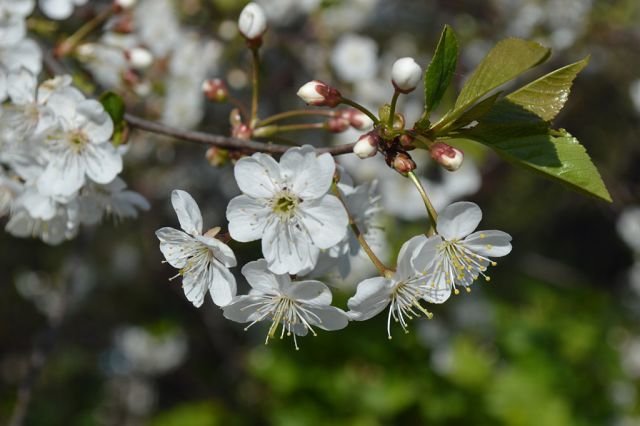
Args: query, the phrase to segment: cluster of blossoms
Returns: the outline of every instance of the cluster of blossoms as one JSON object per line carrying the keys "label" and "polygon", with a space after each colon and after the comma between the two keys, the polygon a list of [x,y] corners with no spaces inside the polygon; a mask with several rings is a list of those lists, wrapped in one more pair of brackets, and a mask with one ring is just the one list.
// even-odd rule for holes
{"label": "cluster of blossoms", "polygon": [[[235,158],[234,176],[241,193],[230,201],[227,208],[228,233],[222,233],[219,227],[204,231],[200,208],[186,191],[174,190],[171,201],[182,229],[164,228],[157,231],[161,250],[169,264],[178,269],[187,299],[197,307],[202,305],[207,291],[227,319],[251,325],[262,321],[270,322],[267,338],[292,336],[297,349],[297,336],[316,333],[316,329],[340,330],[350,322],[368,320],[388,308],[387,333],[390,339],[392,319],[408,332],[408,320],[421,315],[431,317],[426,304],[442,304],[463,288],[468,291],[478,276],[488,281],[487,267],[496,263],[491,258],[505,256],[511,251],[511,236],[498,230],[475,231],[482,218],[480,207],[470,202],[455,202],[436,213],[413,171],[417,166],[408,151],[415,149],[412,134],[404,131],[404,120],[401,114],[389,121],[397,131],[401,122],[401,131],[392,134],[382,120],[363,110],[368,122],[362,127],[349,121],[353,116],[343,112],[330,116],[362,130],[375,124],[374,128],[360,137],[352,150],[359,158],[367,159],[381,153],[390,168],[414,181],[423,198],[431,219],[431,228],[401,245],[396,268],[385,267],[368,241],[376,241],[376,218],[380,209],[375,183],[356,185],[329,153],[318,154],[311,145],[289,148],[278,160],[260,152]],[[380,276],[362,280],[344,310],[332,305],[332,290],[319,279],[336,270],[343,277],[348,277],[353,256],[364,252],[377,268]],[[315,80],[302,86],[297,94],[308,104],[333,108],[343,103],[359,107],[332,87]],[[261,241],[262,258],[248,263],[240,269],[251,288],[248,294],[238,295],[235,275],[229,270],[238,264],[229,243]],[[239,20],[239,29],[254,52],[261,46],[267,20],[258,4],[251,3],[243,10]],[[397,60],[392,69],[392,83],[397,96],[415,90],[423,70],[409,57]],[[272,124],[276,119],[259,121],[254,110],[250,121],[246,121],[238,114],[232,121],[232,133],[236,138],[266,137],[285,128]],[[437,141],[428,147],[432,158],[446,170],[457,171],[463,159],[462,151]],[[210,100],[226,99],[226,88],[221,80],[209,80],[202,86]]]}
{"label": "cluster of blossoms", "polygon": [[[100,222],[106,213],[121,218],[136,217],[138,209],[148,209],[148,202],[137,193],[126,190],[126,185],[118,176],[122,169],[122,150],[115,147],[110,141],[114,126],[112,120],[100,103],[92,99],[87,99],[81,91],[72,86],[70,76],[57,76],[38,84],[38,76],[42,67],[42,53],[32,40],[24,38],[25,18],[33,11],[34,3],[29,1],[2,1],[0,5],[4,19],[2,29],[8,36],[2,38],[3,49],[0,55],[0,80],[4,83],[0,88],[0,100],[5,101],[0,107],[0,215],[10,214],[6,230],[13,235],[23,237],[37,237],[50,244],[57,244],[74,236],[81,224],[94,224]],[[63,13],[52,15],[61,18],[68,16],[64,10],[52,7],[53,2],[42,1],[43,12],[49,14],[54,10]]]}

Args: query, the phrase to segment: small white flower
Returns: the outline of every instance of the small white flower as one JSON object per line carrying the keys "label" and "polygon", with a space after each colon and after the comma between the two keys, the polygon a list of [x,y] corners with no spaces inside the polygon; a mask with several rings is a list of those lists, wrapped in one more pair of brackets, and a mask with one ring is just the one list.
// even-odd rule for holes
{"label": "small white flower", "polygon": [[238,27],[243,36],[249,40],[254,40],[259,38],[267,31],[267,22],[265,14],[262,8],[258,4],[251,2],[245,6],[240,15],[238,21]]}
{"label": "small white flower", "polygon": [[39,0],[39,5],[44,14],[48,17],[55,20],[63,20],[69,18],[73,13],[75,7],[86,4],[88,0]]}
{"label": "small white flower", "polygon": [[0,45],[12,45],[19,41],[25,36],[26,30],[26,17],[32,13],[35,4],[34,0],[0,0]]}
{"label": "small white flower", "polygon": [[392,74],[391,72],[392,81],[397,90],[406,93],[413,91],[422,78],[422,68],[417,64],[413,58],[409,57],[405,57],[395,61],[392,67]]}
{"label": "small white flower", "polygon": [[624,209],[618,218],[616,225],[618,234],[627,245],[636,253],[640,253],[640,206],[629,206]]}
{"label": "small white flower", "polygon": [[347,313],[352,320],[362,321],[372,318],[389,306],[387,322],[387,332],[391,340],[391,320],[398,322],[406,333],[408,329],[407,321],[422,315],[431,318],[432,314],[421,304],[422,300],[431,303],[443,303],[448,299],[450,292],[428,286],[428,277],[425,272],[435,252],[435,244],[422,235],[414,237],[403,244],[398,256],[397,271],[390,277],[376,277],[365,280],[358,284],[356,294],[348,300],[349,311]]}
{"label": "small white flower", "polygon": [[475,231],[482,218],[482,213],[480,209],[475,203],[467,202],[457,202],[448,206],[438,215],[437,226],[437,234],[429,238],[429,242],[437,244],[437,252],[429,268],[430,286],[434,291],[460,293],[456,286],[463,286],[470,292],[469,286],[481,275],[489,282],[489,277],[485,274],[486,268],[497,264],[489,258],[505,256],[511,252],[511,236],[504,232],[496,230]]}
{"label": "small white flower", "polygon": [[15,43],[10,45],[4,46],[0,43],[0,67],[4,67],[7,72],[15,72],[24,67],[36,75],[42,70],[42,52],[37,43],[30,39],[22,39]]}
{"label": "small white flower", "polygon": [[346,234],[348,221],[347,213],[337,197],[327,194],[331,186],[335,169],[335,162],[329,154],[316,155],[312,146],[289,149],[277,163],[271,156],[259,153],[243,158],[236,164],[234,172],[239,188],[244,194],[236,197],[229,203],[226,214],[229,221],[229,231],[233,239],[244,242],[262,239],[262,251],[272,272],[296,274],[310,271],[315,267],[320,249],[328,249],[342,240]]}
{"label": "small white flower", "polygon": [[160,241],[160,248],[168,263],[172,266],[179,269],[179,273],[183,278],[183,287],[186,298],[198,308],[202,305],[206,292],[209,291],[214,303],[219,306],[227,305],[236,293],[236,283],[235,278],[228,268],[236,266],[235,255],[227,245],[214,237],[220,229],[215,228],[203,235],[202,230],[203,224],[200,210],[194,199],[187,192],[175,189],[172,193],[172,204],[175,210],[183,232],[169,227],[160,228],[156,233]]}
{"label": "small white flower", "polygon": [[127,189],[126,183],[120,178],[116,177],[113,181],[107,184],[102,184],[92,183],[84,187],[81,191],[78,199],[80,212],[80,219],[83,224],[91,225],[96,224],[102,221],[105,215],[111,215],[116,221],[129,218],[137,218],[139,210],[147,211],[150,207],[148,202],[143,196],[136,192]]}
{"label": "small white flower", "polygon": [[336,44],[331,55],[331,63],[338,76],[342,81],[349,82],[356,82],[374,77],[378,69],[378,45],[373,39],[355,34],[346,34],[341,37]]}
{"label": "small white flower", "polygon": [[275,336],[281,326],[280,338],[292,335],[296,349],[298,349],[296,336],[303,336],[310,332],[316,336],[315,327],[330,331],[345,328],[348,323],[348,317],[343,311],[331,305],[332,299],[332,293],[326,285],[319,281],[309,280],[292,282],[289,275],[277,275],[268,270],[267,262],[263,259],[246,264],[242,269],[242,273],[252,288],[248,295],[235,297],[231,303],[223,307],[224,316],[230,320],[242,323],[251,322],[245,329],[260,321],[265,320],[272,321],[266,338],[266,342]]}

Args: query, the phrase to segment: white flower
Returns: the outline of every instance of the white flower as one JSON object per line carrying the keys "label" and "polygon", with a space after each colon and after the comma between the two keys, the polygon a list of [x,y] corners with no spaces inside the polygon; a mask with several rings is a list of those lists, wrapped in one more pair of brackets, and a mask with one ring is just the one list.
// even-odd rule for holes
{"label": "white flower", "polygon": [[57,203],[55,209],[55,214],[51,219],[47,220],[33,218],[25,208],[19,205],[12,206],[12,212],[9,220],[4,229],[10,234],[17,237],[24,238],[35,237],[39,238],[44,242],[51,245],[57,245],[66,240],[74,238],[77,233],[79,224],[78,220],[77,203],[73,202],[66,204]]}
{"label": "white flower", "polygon": [[407,93],[414,90],[421,79],[422,75],[422,68],[417,64],[413,58],[409,57],[404,57],[395,61],[392,67],[392,74],[391,72],[392,81],[396,89],[404,93]]}
{"label": "white flower", "polygon": [[640,206],[629,206],[623,210],[618,219],[616,225],[617,230],[619,235],[628,246],[637,253],[640,253]]}
{"label": "white flower", "polygon": [[0,45],[0,67],[4,67],[9,72],[19,71],[21,68],[25,68],[37,75],[42,70],[42,52],[37,43],[30,39],[22,39],[16,43],[6,46]]}
{"label": "white flower", "polygon": [[52,94],[47,103],[55,111],[60,123],[60,129],[49,134],[47,138],[47,147],[49,162],[38,181],[38,188],[41,193],[47,195],[71,195],[82,187],[88,177],[97,183],[105,184],[111,182],[122,169],[122,158],[110,141],[113,130],[113,122],[100,103],[94,100],[85,100],[78,90],[68,90]]}
{"label": "white flower", "polygon": [[26,31],[26,25],[25,18],[33,12],[34,4],[34,0],[0,0],[0,44],[5,46],[14,44],[21,40],[25,35]]}
{"label": "white flower", "polygon": [[370,38],[353,34],[346,34],[340,38],[335,46],[331,55],[331,63],[335,71],[340,79],[346,82],[355,82],[360,80],[372,78],[376,74],[378,67],[378,47],[376,42]]}
{"label": "white flower", "polygon": [[296,336],[303,336],[310,332],[316,336],[314,326],[325,330],[340,330],[348,325],[348,317],[343,311],[331,305],[332,295],[328,287],[320,281],[307,280],[303,281],[292,281],[288,275],[277,275],[268,270],[267,262],[263,259],[246,264],[242,269],[242,273],[252,288],[248,295],[238,296],[229,304],[223,307],[224,316],[230,320],[242,323],[251,322],[245,329],[262,320],[268,320],[272,322],[266,338],[266,342],[275,336],[281,326],[280,339],[287,335],[293,335],[294,343],[298,350]]}
{"label": "white flower", "polygon": [[44,14],[50,18],[56,20],[63,20],[69,18],[72,14],[75,7],[86,4],[88,0],[39,0],[39,5]]}
{"label": "white flower", "polygon": [[289,149],[277,163],[271,156],[259,153],[243,158],[236,164],[234,172],[239,188],[245,194],[235,197],[229,204],[226,214],[229,221],[229,231],[233,239],[244,242],[262,239],[262,251],[270,269],[276,273],[292,273],[309,272],[316,264],[320,249],[328,249],[342,240],[346,233],[348,221],[347,213],[337,197],[327,194],[331,186],[335,168],[334,160],[328,153],[317,156],[313,148],[308,146]]}
{"label": "white flower", "polygon": [[149,48],[156,57],[165,57],[180,43],[181,33],[177,12],[173,1],[169,0],[141,0],[134,10],[135,28],[139,30],[139,33],[142,44]]}
{"label": "white flower", "polygon": [[458,294],[457,286],[463,286],[470,292],[469,286],[481,275],[489,282],[489,277],[484,273],[489,265],[497,265],[489,258],[505,256],[511,252],[511,236],[503,231],[491,230],[473,232],[477,227],[482,218],[482,212],[476,204],[469,202],[457,202],[448,206],[438,215],[437,224],[437,234],[429,238],[429,242],[437,244],[437,252],[429,268],[430,286],[434,291],[450,293],[452,289]]}
{"label": "white flower", "polygon": [[188,300],[198,307],[202,305],[206,292],[209,291],[214,303],[219,306],[223,306],[230,302],[232,298],[236,293],[236,283],[235,278],[227,268],[236,266],[235,255],[227,245],[215,238],[219,228],[215,228],[203,235],[202,230],[203,225],[201,213],[195,201],[187,192],[175,189],[172,193],[172,204],[175,210],[183,232],[169,227],[160,228],[156,233],[160,241],[160,248],[168,263],[172,266],[179,269],[179,273],[176,277],[182,275],[183,279],[183,289]]}
{"label": "white flower", "polygon": [[240,15],[238,21],[238,27],[243,36],[249,40],[255,40],[262,36],[267,31],[267,23],[265,14],[262,8],[258,4],[251,2],[245,6]]}
{"label": "white flower", "polygon": [[387,332],[391,340],[391,320],[398,322],[406,333],[408,325],[406,321],[422,315],[431,318],[432,314],[421,304],[422,300],[432,303],[443,303],[448,299],[450,292],[428,286],[428,277],[425,272],[435,252],[435,244],[422,235],[414,237],[403,244],[398,256],[397,271],[390,277],[376,277],[367,279],[358,284],[356,294],[348,300],[349,311],[347,313],[352,320],[362,321],[372,318],[389,306],[387,322]]}
{"label": "white flower", "polygon": [[148,202],[143,196],[136,192],[127,189],[126,183],[120,178],[116,177],[112,182],[102,185],[103,184],[91,183],[83,188],[78,199],[80,211],[80,219],[83,224],[93,225],[101,222],[105,214],[112,216],[117,220],[132,218],[137,218],[139,210],[147,210],[151,207]]}

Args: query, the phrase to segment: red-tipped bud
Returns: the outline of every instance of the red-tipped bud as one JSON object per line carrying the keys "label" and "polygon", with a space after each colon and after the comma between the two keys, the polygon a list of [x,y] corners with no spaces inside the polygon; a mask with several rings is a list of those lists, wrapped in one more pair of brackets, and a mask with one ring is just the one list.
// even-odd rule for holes
{"label": "red-tipped bud", "polygon": [[338,116],[348,120],[350,125],[354,128],[358,130],[365,130],[370,128],[373,124],[371,118],[362,112],[356,109],[349,108],[338,111]]}
{"label": "red-tipped bud", "polygon": [[341,103],[342,97],[338,90],[318,80],[313,80],[303,85],[296,94],[305,102],[310,105],[334,107]]}
{"label": "red-tipped bud", "polygon": [[248,140],[250,140],[252,135],[252,130],[245,124],[239,124],[239,125],[232,127],[232,131],[231,133],[232,137],[239,139]]}
{"label": "red-tipped bud", "polygon": [[409,57],[405,57],[395,61],[392,67],[392,82],[396,90],[402,93],[408,93],[414,90],[418,84],[422,76],[422,68],[417,64],[413,58]]}
{"label": "red-tipped bud", "polygon": [[225,102],[228,98],[228,89],[224,81],[218,78],[210,79],[204,81],[202,85],[202,90],[208,100],[215,102]]}
{"label": "red-tipped bud", "polygon": [[415,149],[414,141],[414,137],[408,134],[402,134],[398,139],[398,141],[403,150],[408,151]]}
{"label": "red-tipped bud", "polygon": [[446,169],[450,171],[458,170],[462,164],[464,156],[462,151],[444,143],[440,142],[437,142],[431,146],[430,152],[432,158]]}
{"label": "red-tipped bud", "polygon": [[368,133],[361,136],[360,137],[354,146],[353,151],[359,158],[363,159],[371,157],[376,155],[381,139],[377,133],[372,131]]}
{"label": "red-tipped bud", "polygon": [[346,131],[350,126],[349,120],[339,117],[334,117],[327,120],[326,125],[327,130],[333,133],[340,133]]}
{"label": "red-tipped bud", "polygon": [[[403,152],[399,152],[394,154],[391,160],[390,164],[395,170],[404,175],[416,169],[416,164],[408,154]],[[388,164],[390,159],[387,159]]]}

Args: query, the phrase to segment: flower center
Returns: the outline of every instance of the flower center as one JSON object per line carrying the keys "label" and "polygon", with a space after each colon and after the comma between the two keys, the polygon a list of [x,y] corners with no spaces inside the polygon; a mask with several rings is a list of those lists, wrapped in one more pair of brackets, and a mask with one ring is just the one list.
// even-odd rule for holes
{"label": "flower center", "polygon": [[423,315],[430,319],[433,317],[432,313],[422,306],[420,301],[424,293],[420,286],[424,284],[425,276],[417,276],[405,281],[401,282],[396,285],[391,295],[391,301],[389,309],[387,325],[388,338],[392,339],[390,330],[391,326],[391,319],[400,324],[405,334],[408,333],[408,327],[407,320],[411,320],[416,317]]}
{"label": "flower center", "polygon": [[495,266],[495,262],[470,250],[462,243],[457,240],[448,241],[444,240],[438,248],[438,257],[433,272],[432,279],[433,277],[432,288],[442,281],[447,285],[453,287],[454,293],[459,295],[459,291],[455,286],[460,285],[465,287],[467,292],[471,292],[469,287],[481,274],[486,281],[490,281],[490,277],[485,274],[488,265]]}
{"label": "flower center", "polygon": [[73,132],[69,133],[67,137],[67,141],[74,152],[78,153],[82,152],[89,143],[89,139],[84,132],[78,130]]}
{"label": "flower center", "polygon": [[273,199],[271,207],[274,212],[279,216],[284,219],[288,219],[295,215],[296,209],[298,205],[302,200],[293,194],[286,190],[276,195]]}

